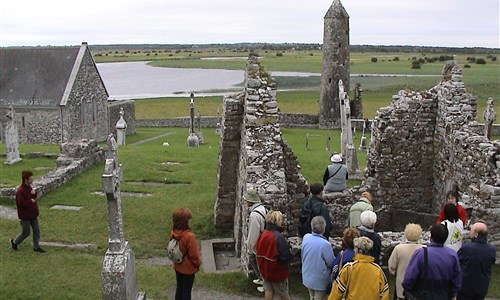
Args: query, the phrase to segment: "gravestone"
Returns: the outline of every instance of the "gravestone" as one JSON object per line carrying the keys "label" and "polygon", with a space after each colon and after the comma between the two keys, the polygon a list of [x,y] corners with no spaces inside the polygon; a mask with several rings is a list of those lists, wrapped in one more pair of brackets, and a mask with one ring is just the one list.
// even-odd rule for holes
{"label": "gravestone", "polygon": [[199,145],[199,140],[197,135],[195,134],[194,129],[194,95],[192,92],[190,95],[190,122],[189,135],[187,139],[187,145],[190,147],[198,147]]}
{"label": "gravestone", "polygon": [[123,108],[120,108],[120,113],[119,111],[120,117],[117,123],[116,122],[117,140],[117,144],[120,145],[125,145],[126,139],[126,134],[127,124],[123,117],[124,116],[124,112]]}
{"label": "gravestone", "polygon": [[121,201],[120,182],[123,174],[122,167],[118,160],[117,150],[118,146],[112,134],[109,134],[107,141],[107,146],[106,159],[104,172],[102,176],[102,187],[107,199],[108,215],[108,231],[109,233],[108,246],[103,262],[103,266],[101,275],[102,285],[102,300],[142,300],[146,299],[145,294],[138,291],[136,276],[135,261],[134,254],[129,244],[124,238],[124,234],[121,207]]}
{"label": "gravestone", "polygon": [[9,112],[7,116],[9,120],[7,124],[5,132],[6,154],[6,159],[5,164],[13,164],[17,162],[22,160],[20,157],[19,148],[19,144],[18,131],[17,126],[14,121],[14,111],[12,105]]}
{"label": "gravestone", "polygon": [[485,129],[484,135],[489,139],[491,138],[492,128],[493,124],[496,119],[496,115],[493,104],[493,98],[489,97],[487,101],[487,107],[484,113],[485,126],[484,131]]}

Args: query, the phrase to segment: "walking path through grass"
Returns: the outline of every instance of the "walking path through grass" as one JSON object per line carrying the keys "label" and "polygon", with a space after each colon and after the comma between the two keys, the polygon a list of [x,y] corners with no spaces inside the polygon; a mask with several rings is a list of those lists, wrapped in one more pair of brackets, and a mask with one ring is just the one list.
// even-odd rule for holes
{"label": "walking path through grass", "polygon": [[156,136],[146,139],[142,140],[140,140],[130,144],[131,145],[136,145],[148,142],[154,140],[173,134],[175,132],[169,132]]}

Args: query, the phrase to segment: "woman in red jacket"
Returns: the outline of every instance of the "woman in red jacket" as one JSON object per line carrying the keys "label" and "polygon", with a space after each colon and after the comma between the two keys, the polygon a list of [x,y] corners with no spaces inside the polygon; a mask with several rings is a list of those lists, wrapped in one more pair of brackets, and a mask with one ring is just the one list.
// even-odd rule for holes
{"label": "woman in red jacket", "polygon": [[[449,190],[446,195],[447,203],[451,203],[455,205],[456,206],[459,218],[463,223],[464,228],[466,225],[466,212],[465,210],[458,202],[459,197],[457,192],[452,190]],[[444,209],[444,204],[440,212],[437,220],[436,223],[440,223],[445,220]]]}
{"label": "woman in red jacket", "polygon": [[179,241],[179,248],[183,256],[182,262],[173,264],[176,274],[176,280],[177,284],[176,289],[175,300],[191,300],[191,292],[195,277],[195,273],[198,271],[202,261],[200,255],[197,242],[196,237],[190,230],[190,225],[192,218],[192,212],[187,208],[178,208],[174,210],[172,218],[173,224],[173,230],[171,231],[169,239],[174,238]]}
{"label": "woman in red jacket", "polygon": [[288,288],[289,262],[293,259],[293,254],[287,241],[281,233],[283,219],[281,211],[270,211],[266,216],[266,229],[260,235],[256,243],[256,255],[259,269],[264,282],[265,300],[272,300],[275,294],[282,300],[289,300]]}

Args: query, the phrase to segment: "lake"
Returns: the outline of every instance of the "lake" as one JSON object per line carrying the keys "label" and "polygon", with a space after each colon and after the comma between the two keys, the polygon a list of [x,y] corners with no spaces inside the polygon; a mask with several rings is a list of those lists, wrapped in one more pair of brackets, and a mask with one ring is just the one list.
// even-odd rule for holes
{"label": "lake", "polygon": [[[147,65],[147,62],[137,62],[98,63],[97,67],[109,94],[110,98],[115,100],[179,96],[183,96],[188,97],[191,92],[198,96],[211,95],[220,95],[243,90],[244,70],[201,69],[195,68],[173,68],[155,67]],[[321,74],[297,72],[270,72],[274,76],[294,76],[298,77],[317,76]]]}

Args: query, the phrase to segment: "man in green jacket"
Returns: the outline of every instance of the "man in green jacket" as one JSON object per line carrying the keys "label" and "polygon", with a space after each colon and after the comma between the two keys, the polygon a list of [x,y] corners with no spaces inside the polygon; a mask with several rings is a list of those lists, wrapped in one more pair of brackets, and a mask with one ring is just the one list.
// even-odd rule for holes
{"label": "man in green jacket", "polygon": [[373,207],[371,203],[372,197],[371,193],[367,191],[366,191],[362,193],[360,198],[356,203],[352,205],[349,211],[349,227],[357,228],[357,227],[361,225],[361,221],[360,218],[361,213],[368,210],[373,211]]}

